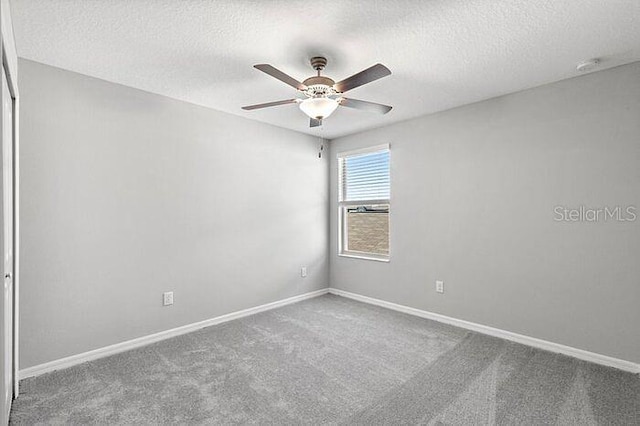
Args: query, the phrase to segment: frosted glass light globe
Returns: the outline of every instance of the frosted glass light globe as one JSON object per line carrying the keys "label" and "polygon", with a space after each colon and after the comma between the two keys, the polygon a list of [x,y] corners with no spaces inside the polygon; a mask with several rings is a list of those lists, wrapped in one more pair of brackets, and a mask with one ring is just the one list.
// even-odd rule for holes
{"label": "frosted glass light globe", "polygon": [[330,98],[324,97],[317,97],[315,98],[308,98],[303,101],[299,104],[300,109],[307,115],[311,118],[316,119],[324,119],[328,117],[335,111],[339,104],[336,100]]}

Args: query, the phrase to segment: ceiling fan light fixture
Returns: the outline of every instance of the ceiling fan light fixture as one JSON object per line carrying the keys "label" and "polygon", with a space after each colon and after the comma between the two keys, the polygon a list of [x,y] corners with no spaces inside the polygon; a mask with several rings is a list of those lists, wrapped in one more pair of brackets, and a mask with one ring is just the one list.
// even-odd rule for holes
{"label": "ceiling fan light fixture", "polygon": [[391,70],[379,63],[336,83],[333,79],[320,74],[328,62],[325,57],[312,57],[311,64],[318,74],[308,78],[301,82],[272,66],[268,64],[255,64],[255,68],[267,74],[296,89],[298,94],[297,98],[283,100],[245,106],[241,108],[246,111],[297,103],[300,109],[310,118],[309,127],[313,128],[321,126],[324,119],[330,116],[339,106],[383,114],[388,113],[392,108],[391,106],[349,98],[342,97],[343,93],[387,76],[391,74]]}
{"label": "ceiling fan light fixture", "polygon": [[305,114],[314,119],[324,119],[330,116],[335,111],[339,104],[336,100],[326,97],[316,97],[312,98],[308,98],[299,103],[299,107]]}

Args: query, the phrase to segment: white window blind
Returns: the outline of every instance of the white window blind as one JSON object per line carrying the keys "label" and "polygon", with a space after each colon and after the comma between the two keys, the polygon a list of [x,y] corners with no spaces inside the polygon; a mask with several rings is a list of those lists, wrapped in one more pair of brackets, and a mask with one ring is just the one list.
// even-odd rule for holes
{"label": "white window blind", "polygon": [[368,152],[349,155],[342,155],[340,158],[340,170],[341,192],[340,201],[347,201],[386,200],[390,199],[390,173],[389,169],[390,163],[389,148],[385,148],[372,152]]}

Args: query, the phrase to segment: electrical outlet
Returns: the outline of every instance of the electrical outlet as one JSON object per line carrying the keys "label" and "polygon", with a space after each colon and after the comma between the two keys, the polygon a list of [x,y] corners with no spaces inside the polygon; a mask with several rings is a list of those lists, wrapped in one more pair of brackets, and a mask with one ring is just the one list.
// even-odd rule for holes
{"label": "electrical outlet", "polygon": [[173,296],[173,292],[167,292],[163,293],[163,306],[166,306],[173,305],[174,301]]}
{"label": "electrical outlet", "polygon": [[308,267],[304,266],[302,267],[301,268],[301,272],[300,270],[301,276],[302,278],[307,277],[307,268]]}
{"label": "electrical outlet", "polygon": [[444,293],[444,282],[442,281],[436,281],[436,292],[439,293]]}

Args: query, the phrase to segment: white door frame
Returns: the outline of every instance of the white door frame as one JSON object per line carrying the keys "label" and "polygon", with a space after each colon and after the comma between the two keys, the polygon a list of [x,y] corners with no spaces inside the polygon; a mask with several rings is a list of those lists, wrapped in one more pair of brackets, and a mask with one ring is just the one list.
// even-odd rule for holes
{"label": "white door frame", "polygon": [[0,55],[7,78],[7,82],[13,99],[13,171],[14,209],[13,213],[14,219],[14,244],[13,251],[14,255],[13,286],[13,361],[14,399],[19,393],[19,295],[19,215],[19,105],[20,99],[18,89],[18,65],[10,9],[9,0],[0,0]]}

